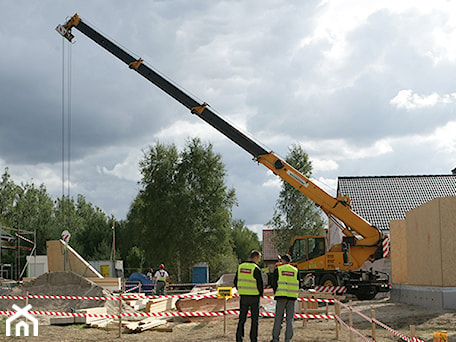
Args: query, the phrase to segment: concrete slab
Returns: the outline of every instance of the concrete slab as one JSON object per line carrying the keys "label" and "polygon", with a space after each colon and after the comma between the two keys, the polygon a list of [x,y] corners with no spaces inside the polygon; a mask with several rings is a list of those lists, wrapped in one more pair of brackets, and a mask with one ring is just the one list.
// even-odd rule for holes
{"label": "concrete slab", "polygon": [[391,292],[391,299],[394,301],[417,305],[441,310],[456,309],[456,287],[435,287],[423,286],[401,285],[397,285],[393,284]]}

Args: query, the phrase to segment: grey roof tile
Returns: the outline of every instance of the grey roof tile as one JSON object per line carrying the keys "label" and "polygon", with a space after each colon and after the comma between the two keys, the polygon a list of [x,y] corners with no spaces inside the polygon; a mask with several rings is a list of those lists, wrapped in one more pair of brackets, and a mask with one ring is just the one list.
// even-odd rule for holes
{"label": "grey roof tile", "polygon": [[398,176],[385,176],[343,177],[338,177],[338,183],[337,196],[346,195],[352,200],[352,209],[359,215],[381,230],[384,231],[389,231],[389,221],[395,219],[404,219],[406,212],[431,200],[438,197],[456,196],[456,175],[444,175]]}

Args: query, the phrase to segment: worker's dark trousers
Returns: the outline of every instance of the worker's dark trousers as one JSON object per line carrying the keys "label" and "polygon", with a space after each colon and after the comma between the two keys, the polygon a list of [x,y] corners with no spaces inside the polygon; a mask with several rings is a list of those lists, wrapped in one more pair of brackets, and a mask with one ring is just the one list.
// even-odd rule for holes
{"label": "worker's dark trousers", "polygon": [[286,312],[286,323],[285,342],[291,341],[293,336],[293,327],[295,304],[296,300],[294,299],[280,298],[276,300],[276,305],[275,316],[272,335],[273,338],[271,342],[279,342],[280,332],[281,332],[284,313]]}
{"label": "worker's dark trousers", "polygon": [[260,297],[258,296],[241,296],[240,301],[240,312],[238,324],[236,334],[236,342],[242,342],[244,335],[244,328],[248,313],[249,309],[251,313],[251,319],[250,338],[251,342],[257,342],[258,334],[258,323],[259,319]]}
{"label": "worker's dark trousers", "polygon": [[165,288],[166,282],[162,281],[157,281],[155,291],[156,289],[156,294],[160,295],[164,295],[165,293]]}

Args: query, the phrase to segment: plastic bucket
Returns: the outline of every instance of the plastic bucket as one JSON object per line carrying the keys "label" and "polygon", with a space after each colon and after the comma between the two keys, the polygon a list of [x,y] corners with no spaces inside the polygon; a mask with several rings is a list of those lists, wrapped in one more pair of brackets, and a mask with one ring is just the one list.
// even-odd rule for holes
{"label": "plastic bucket", "polygon": [[441,331],[443,332],[434,332],[433,335],[433,342],[448,342],[448,336],[446,331]]}

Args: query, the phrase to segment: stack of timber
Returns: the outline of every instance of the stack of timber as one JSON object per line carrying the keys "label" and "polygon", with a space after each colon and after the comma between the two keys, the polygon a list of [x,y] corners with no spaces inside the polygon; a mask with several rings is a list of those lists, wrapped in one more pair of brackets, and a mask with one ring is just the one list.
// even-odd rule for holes
{"label": "stack of timber", "polygon": [[[112,318],[100,317],[91,317],[87,316],[82,318],[86,321],[84,322],[86,326],[96,328],[105,328],[111,323],[114,321]],[[78,310],[79,313],[92,314],[107,314],[107,310],[106,307],[94,307],[96,308],[84,309]]]}
{"label": "stack of timber", "polygon": [[148,312],[161,312],[175,310],[176,308],[177,297],[171,297],[169,298],[165,298],[153,299],[149,300],[145,307],[145,311]]}
{"label": "stack of timber", "polygon": [[167,324],[167,319],[169,318],[164,318],[148,317],[148,318],[135,322],[129,322],[124,325],[125,329],[130,332],[136,332],[134,333],[140,332],[158,327]]}
{"label": "stack of timber", "polygon": [[[183,312],[216,312],[224,310],[224,301],[225,300],[211,297],[200,296],[202,297],[195,296],[197,297],[184,298],[180,299],[176,302],[176,310]],[[234,297],[227,300],[226,306],[227,310],[234,310],[239,309],[239,297]],[[206,295],[217,295],[216,291],[206,293]]]}
{"label": "stack of timber", "polygon": [[[185,298],[179,299],[176,303],[176,310],[183,312],[219,312],[224,310],[224,300],[216,297],[218,291],[204,291],[206,292],[190,293],[196,297]],[[240,306],[240,298],[237,296],[235,296],[226,300],[226,310],[238,310]],[[260,302],[260,306],[264,307],[271,303],[274,300],[267,298],[261,298]],[[264,296],[272,296],[272,290],[266,288],[265,291]],[[233,288],[233,294],[237,294],[236,288]]]}
{"label": "stack of timber", "polygon": [[136,311],[143,310],[147,312],[160,312],[174,310],[176,301],[177,301],[177,297],[171,297],[155,298],[153,299],[149,298],[145,298],[139,295],[135,298],[126,300],[126,303],[130,306]]}

